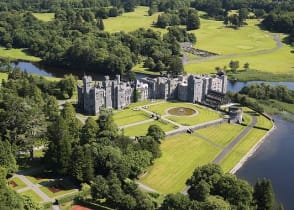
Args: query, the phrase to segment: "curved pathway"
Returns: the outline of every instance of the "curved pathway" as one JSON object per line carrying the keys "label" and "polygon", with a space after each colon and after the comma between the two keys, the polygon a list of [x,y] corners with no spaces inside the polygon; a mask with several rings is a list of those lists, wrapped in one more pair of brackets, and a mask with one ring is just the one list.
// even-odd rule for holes
{"label": "curved pathway", "polygon": [[257,118],[256,116],[252,116],[252,121],[238,136],[223,150],[213,161],[213,163],[217,164],[218,163],[225,157],[228,153],[242,138],[255,126],[257,122]]}
{"label": "curved pathway", "polygon": [[272,34],[272,37],[275,42],[276,42],[276,46],[274,48],[261,50],[250,52],[241,53],[237,54],[231,54],[214,56],[197,58],[188,60],[189,61],[185,60],[185,64],[190,63],[198,63],[206,61],[222,59],[229,58],[242,57],[247,56],[251,56],[263,54],[266,54],[274,52],[281,48],[282,48],[283,44],[278,34]]}

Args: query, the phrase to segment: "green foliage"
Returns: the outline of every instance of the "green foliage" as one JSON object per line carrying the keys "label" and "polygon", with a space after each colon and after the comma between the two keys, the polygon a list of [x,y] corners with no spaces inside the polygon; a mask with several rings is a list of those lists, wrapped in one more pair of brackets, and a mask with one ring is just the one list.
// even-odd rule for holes
{"label": "green foliage", "polygon": [[159,142],[165,138],[165,132],[159,127],[161,126],[155,125],[150,125],[148,129],[148,131],[146,135],[149,136],[150,136],[155,140],[158,142]]}
{"label": "green foliage", "polygon": [[254,186],[254,194],[253,192],[254,203],[256,204],[257,208],[257,210],[269,210],[273,209],[275,205],[275,201],[273,189],[270,180],[266,179],[261,179],[263,180],[258,180]]}
{"label": "green foliage", "polygon": [[1,168],[5,168],[9,174],[10,173],[15,172],[17,168],[16,161],[12,151],[12,148],[9,142],[7,141],[2,141],[0,136],[0,166]]}
{"label": "green foliage", "polygon": [[152,153],[153,158],[152,158],[153,160],[160,157],[161,156],[160,143],[159,145],[158,141],[154,140],[155,139],[151,136],[145,136],[147,137],[142,137],[139,139],[139,143],[142,149],[145,150],[146,150]]}
{"label": "green foliage", "polygon": [[164,201],[161,206],[160,209],[163,210],[185,210],[190,209],[191,205],[191,201],[190,200],[187,196],[180,193],[176,193],[178,194],[169,194],[165,197]]}
{"label": "green foliage", "polygon": [[113,114],[111,110],[103,109],[100,112],[100,114],[98,120],[99,129],[98,136],[101,137],[105,137],[111,139],[115,138],[117,135],[117,127],[115,123],[114,122],[113,118]]}

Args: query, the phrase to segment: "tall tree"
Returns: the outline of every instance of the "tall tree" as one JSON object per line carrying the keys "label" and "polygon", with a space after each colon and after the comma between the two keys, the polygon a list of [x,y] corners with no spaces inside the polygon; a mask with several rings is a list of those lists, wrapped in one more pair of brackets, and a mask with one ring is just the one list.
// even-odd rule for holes
{"label": "tall tree", "polygon": [[69,125],[65,119],[64,120],[62,116],[60,116],[57,121],[48,128],[48,135],[49,147],[45,155],[45,159],[50,167],[52,169],[58,173],[61,174],[66,174],[70,171],[71,161],[72,148],[71,147],[71,137],[69,133]]}
{"label": "tall tree", "polygon": [[187,30],[192,30],[199,29],[200,27],[200,19],[196,10],[191,10],[193,9],[189,10],[187,20]]}
{"label": "tall tree", "polygon": [[275,201],[273,189],[270,180],[266,179],[261,179],[263,180],[258,180],[254,186],[254,192],[253,194],[254,202],[257,206],[257,210],[272,210],[274,207]]}
{"label": "tall tree", "polygon": [[10,143],[7,141],[2,141],[0,136],[0,167],[5,168],[9,174],[10,173],[15,172],[17,168],[16,161],[14,155],[13,155]]}
{"label": "tall tree", "polygon": [[158,142],[161,142],[159,141],[165,138],[165,132],[157,125],[150,125],[148,129],[148,131],[146,135],[149,136],[150,136],[155,140]]}

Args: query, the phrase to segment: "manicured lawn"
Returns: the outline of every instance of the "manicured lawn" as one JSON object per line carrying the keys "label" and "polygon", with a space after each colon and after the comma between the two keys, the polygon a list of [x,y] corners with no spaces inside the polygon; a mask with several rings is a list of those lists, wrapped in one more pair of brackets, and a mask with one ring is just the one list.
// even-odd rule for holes
{"label": "manicured lawn", "polygon": [[245,130],[245,126],[240,125],[236,124],[221,124],[219,125],[218,125],[202,129],[198,130],[195,131],[195,132],[219,145],[223,146],[224,147],[228,145],[233,139],[241,133],[244,128]]}
{"label": "manicured lawn", "polygon": [[175,135],[164,140],[161,145],[162,155],[159,159],[155,160],[154,165],[150,167],[149,171],[144,177],[140,179],[140,182],[149,186],[162,193],[173,193],[182,191],[185,187],[185,183],[187,179],[191,176],[195,168],[204,164],[211,162],[217,155],[222,149],[215,147],[208,143],[192,135],[186,134]]}
{"label": "manicured lawn", "polygon": [[[112,32],[124,31],[126,32],[133,31],[139,28],[148,28],[152,27],[152,23],[156,21],[159,14],[159,13],[154,14],[151,16],[148,15],[148,7],[139,6],[137,6],[134,12],[123,13],[122,16],[121,16],[110,18],[103,20],[105,28],[105,31],[114,33]],[[159,31],[164,31],[163,29],[153,28]]]}
{"label": "manicured lawn", "polygon": [[231,54],[249,52],[265,49],[269,49],[275,47],[275,43],[269,33],[260,29],[257,24],[260,24],[260,20],[253,19],[249,19],[246,21],[248,25],[245,26],[238,29],[229,28],[224,26],[223,21],[217,21],[213,20],[201,19],[201,24],[200,29],[192,31],[190,32],[194,32],[197,38],[197,42],[195,45],[195,47],[213,52],[220,54]]}
{"label": "manicured lawn", "polygon": [[[243,69],[243,65],[247,62],[250,64],[250,68],[258,70],[264,72],[277,73],[275,74],[282,73],[288,74],[293,73],[293,68],[294,64],[293,57],[293,53],[290,52],[294,50],[289,46],[284,44],[283,47],[275,52],[264,54],[257,55],[239,56],[233,58],[221,59],[212,60],[204,61],[196,63],[190,63],[185,66],[185,71],[189,73],[210,73],[215,72],[214,68],[218,66],[222,67],[226,65],[228,67],[230,60],[238,60],[240,63],[240,69]],[[258,78],[262,80],[262,77]],[[250,73],[250,69],[248,72]]]}
{"label": "manicured lawn", "polygon": [[69,181],[65,180],[66,181],[58,181],[50,183],[48,185],[40,187],[40,191],[41,190],[47,195],[51,198],[61,196],[69,193],[73,193],[77,190],[75,190],[75,186],[71,183]]}
{"label": "manicured lawn", "polygon": [[167,118],[176,122],[183,125],[193,125],[210,121],[215,120],[221,117],[219,112],[214,111],[209,109],[202,106],[197,105],[189,103],[175,102],[164,102],[166,103],[162,103],[155,105],[153,105],[149,106],[148,110],[157,113],[161,115],[165,115],[168,113],[166,112],[169,108],[176,107],[184,107],[191,108],[197,111],[198,111],[198,115],[194,116],[168,116]]}
{"label": "manicured lawn", "polygon": [[124,134],[124,135],[129,136],[141,136],[146,135],[148,129],[150,125],[157,125],[161,127],[165,132],[170,131],[176,129],[176,128],[173,124],[165,122],[166,123],[162,123],[161,120],[155,120],[155,121],[138,125],[126,128],[123,130]]}
{"label": "manicured lawn", "polygon": [[273,123],[265,117],[263,115],[259,115],[258,118],[258,120],[256,126],[259,127],[267,129],[271,129],[273,125]]}
{"label": "manicured lawn", "polygon": [[21,195],[25,195],[31,197],[32,200],[36,202],[41,202],[43,201],[41,197],[35,192],[32,190],[28,190],[20,193]]}
{"label": "manicured lawn", "polygon": [[41,60],[40,58],[33,56],[29,55],[25,50],[26,49],[14,49],[14,48],[7,50],[6,48],[2,47],[0,47],[0,57],[4,58],[8,58],[12,60],[18,60],[31,61],[36,62]]}
{"label": "manicured lawn", "polygon": [[225,172],[229,172],[247,153],[267,132],[267,131],[259,129],[253,128],[253,129],[249,131],[247,135],[243,137],[241,141],[236,145],[235,145],[229,153],[221,160],[220,165],[223,169]]}
{"label": "manicured lawn", "polygon": [[22,180],[17,177],[13,177],[15,178],[9,179],[9,185],[15,190],[21,189],[27,186]]}
{"label": "manicured lawn", "polygon": [[39,175],[26,175],[25,177],[30,181],[35,184],[44,183],[46,183],[50,181],[50,179],[48,178],[44,178],[41,174]]}
{"label": "manicured lawn", "polygon": [[116,124],[119,126],[130,124],[137,122],[146,120],[151,118],[146,113],[140,110],[134,111],[136,110],[130,109],[126,109],[124,110],[123,110],[115,112],[113,117]]}
{"label": "manicured lawn", "polygon": [[52,21],[54,19],[54,15],[56,14],[52,13],[33,13],[34,16],[38,19],[42,21],[47,22]]}

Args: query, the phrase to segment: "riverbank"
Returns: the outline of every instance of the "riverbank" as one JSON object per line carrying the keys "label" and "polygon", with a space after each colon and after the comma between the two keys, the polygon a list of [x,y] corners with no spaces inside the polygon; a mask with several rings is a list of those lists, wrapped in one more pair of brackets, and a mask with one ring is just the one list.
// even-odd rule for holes
{"label": "riverbank", "polygon": [[274,122],[272,121],[273,123],[273,127],[258,141],[246,154],[230,171],[231,174],[235,174],[245,163],[257,150],[262,144],[265,139],[276,129],[276,126]]}

